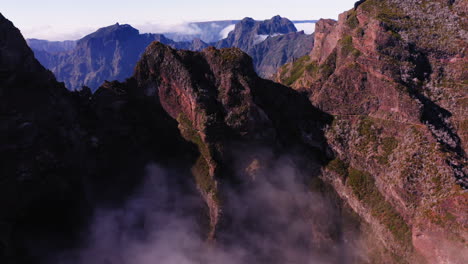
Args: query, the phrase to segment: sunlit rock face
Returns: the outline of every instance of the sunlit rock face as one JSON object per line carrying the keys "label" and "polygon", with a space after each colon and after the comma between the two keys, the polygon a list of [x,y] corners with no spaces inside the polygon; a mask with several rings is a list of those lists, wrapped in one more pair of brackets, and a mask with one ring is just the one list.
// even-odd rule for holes
{"label": "sunlit rock face", "polygon": [[[327,142],[336,154],[336,158],[327,169],[324,176],[334,185],[338,192],[373,228],[386,248],[408,259],[411,254],[415,259],[409,262],[422,262],[421,258],[430,263],[462,263],[466,255],[451,254],[447,252],[463,251],[463,242],[468,234],[464,225],[466,218],[459,213],[464,210],[461,202],[466,200],[467,176],[466,141],[466,71],[461,70],[467,62],[465,47],[468,41],[463,22],[464,12],[467,6],[464,1],[367,1],[356,3],[356,8],[340,15],[339,21],[321,20],[316,25],[314,49],[309,55],[283,67],[276,75],[276,80],[308,94],[311,102],[322,110],[335,116],[335,120],[326,132]],[[386,228],[388,236],[383,234]],[[393,236],[395,241],[388,240]]]}
{"label": "sunlit rock face", "polygon": [[[172,228],[164,228],[164,224],[173,220],[190,233],[190,251],[197,250],[201,253],[195,256],[182,251],[167,258],[187,256],[195,264],[202,258],[214,264],[220,259],[233,259],[233,263],[302,260],[309,257],[326,259],[327,252],[335,252],[343,237],[333,224],[323,230],[338,209],[333,207],[320,211],[335,198],[309,192],[307,183],[312,179],[317,180],[320,165],[325,161],[326,146],[321,128],[331,120],[329,116],[313,107],[306,97],[284,86],[259,78],[255,73],[251,58],[239,49],[206,49],[201,52],[178,51],[157,42],[150,45],[137,65],[134,76],[125,82],[105,82],[93,95],[89,89],[71,93],[36,61],[19,32],[8,20],[2,19],[3,34],[10,36],[2,44],[2,68],[6,77],[2,79],[2,106],[7,118],[2,121],[2,133],[8,136],[1,148],[6,182],[2,187],[4,208],[12,209],[2,216],[2,261],[6,263],[28,263],[34,260],[41,263],[90,263],[111,260],[128,262],[125,256],[134,254],[132,246],[148,247],[141,255],[140,264],[158,257],[148,253],[166,251],[149,243],[151,234],[177,235]],[[280,241],[285,250],[272,255],[271,251],[277,249],[277,244],[260,241]],[[112,235],[133,236],[113,245]],[[260,197],[264,197],[244,210],[238,206]],[[101,248],[122,248],[118,256],[113,250],[102,254]],[[291,221],[298,223],[294,232],[286,231]],[[296,211],[311,212],[295,220]],[[174,241],[168,248],[180,249],[178,242]],[[259,217],[263,207],[270,218]],[[306,166],[313,169],[311,174],[301,172]],[[101,230],[102,225],[109,227],[111,234]],[[252,226],[264,226],[257,230],[243,229]],[[313,234],[315,238],[305,243],[301,242]],[[302,160],[301,153],[307,154],[307,162]],[[275,208],[282,200],[286,205]],[[297,203],[301,196],[306,202]],[[30,99],[25,94],[36,95]]]}
{"label": "sunlit rock face", "polygon": [[[317,23],[314,50],[282,68],[276,76],[278,83],[262,79],[256,74],[254,60],[238,48],[218,49],[211,47],[198,52],[179,50],[159,42],[152,42],[141,55],[133,75],[128,80],[103,82],[94,94],[87,88],[71,93],[37,62],[18,30],[5,18],[0,20],[0,55],[0,160],[1,164],[0,203],[0,260],[4,263],[201,263],[464,263],[466,234],[466,142],[464,97],[466,36],[462,28],[465,1],[367,1],[358,2],[355,8],[342,14],[338,21],[322,20]],[[130,38],[139,33],[124,25],[123,32],[114,32]],[[295,38],[290,32],[257,42],[257,46],[276,38]],[[450,21],[430,31],[432,19]],[[114,43],[104,37],[95,43]],[[454,41],[448,41],[443,34],[450,34]]]}

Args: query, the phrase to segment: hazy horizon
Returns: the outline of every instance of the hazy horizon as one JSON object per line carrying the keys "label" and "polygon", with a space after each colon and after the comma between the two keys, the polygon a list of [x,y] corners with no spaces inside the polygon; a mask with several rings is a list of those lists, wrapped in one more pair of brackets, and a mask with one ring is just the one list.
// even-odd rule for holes
{"label": "hazy horizon", "polygon": [[17,0],[2,4],[0,11],[5,17],[13,22],[26,38],[46,39],[51,41],[76,40],[100,28],[117,23],[129,24],[143,32],[161,33],[166,29],[178,29],[190,22],[229,20],[239,20],[245,17],[251,17],[257,20],[265,20],[277,15],[293,20],[317,20],[321,18],[328,18],[337,19],[339,14],[353,7],[355,0],[332,0],[327,2],[315,0],[290,0],[286,2],[278,0],[258,0],[254,1],[238,0],[234,2],[207,0],[192,1],[184,0],[175,0],[171,2],[157,0],[153,1],[147,0],[137,0],[130,2],[119,0],[103,0],[99,1],[83,0],[79,2],[68,0],[46,0],[42,1],[26,0]]}

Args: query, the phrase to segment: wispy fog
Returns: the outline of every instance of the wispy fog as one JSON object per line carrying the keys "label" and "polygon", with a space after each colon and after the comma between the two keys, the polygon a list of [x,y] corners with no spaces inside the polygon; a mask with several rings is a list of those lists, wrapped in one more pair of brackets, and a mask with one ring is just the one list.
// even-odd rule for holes
{"label": "wispy fog", "polygon": [[155,165],[148,165],[146,179],[139,191],[120,208],[97,209],[82,248],[63,254],[51,262],[58,264],[149,264],[157,263],[172,264],[192,264],[199,263],[216,264],[279,263],[316,264],[347,263],[351,252],[339,238],[339,214],[332,202],[321,194],[311,192],[305,182],[307,175],[297,169],[292,159],[286,157],[274,158],[269,151],[263,151],[233,163],[239,168],[237,177],[242,183],[221,185],[222,219],[218,227],[216,241],[206,241],[208,216],[206,207],[192,184],[191,175],[178,175],[171,171]]}
{"label": "wispy fog", "polygon": [[177,33],[181,34],[192,35],[201,34],[202,30],[195,24],[191,23],[176,23],[172,24],[166,23],[168,24],[162,23],[147,23],[145,24],[135,25],[136,28],[140,30],[140,33]]}
{"label": "wispy fog", "polygon": [[54,41],[77,40],[97,30],[97,27],[88,26],[69,28],[65,25],[44,25],[42,26],[38,26],[27,28],[20,29],[22,34],[25,38],[45,39],[44,40]]}
{"label": "wispy fog", "polygon": [[235,24],[231,24],[233,25],[230,25],[226,27],[222,30],[220,31],[220,35],[221,39],[227,38],[229,33],[235,29]]}

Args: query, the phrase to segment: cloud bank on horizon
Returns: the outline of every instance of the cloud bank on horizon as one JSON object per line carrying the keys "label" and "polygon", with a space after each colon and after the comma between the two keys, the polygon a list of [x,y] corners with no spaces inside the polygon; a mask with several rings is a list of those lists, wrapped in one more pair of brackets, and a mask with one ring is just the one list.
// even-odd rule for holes
{"label": "cloud bank on horizon", "polygon": [[294,24],[298,31],[304,31],[305,34],[310,34],[314,33],[315,29],[315,23],[294,23]]}
{"label": "cloud bank on horizon", "polygon": [[58,0],[37,1],[33,0],[16,0],[2,3],[1,13],[15,24],[26,38],[35,38],[51,40],[69,40],[78,39],[98,28],[117,23],[129,24],[146,32],[145,27],[149,24],[164,28],[173,27],[177,29],[191,21],[208,21],[232,19],[241,19],[245,17],[251,17],[261,20],[270,18],[275,15],[279,14],[292,20],[310,20],[324,18],[337,18],[339,13],[351,8],[356,0],[332,0],[328,1],[308,0],[289,0],[286,6],[282,0],[261,0],[253,1],[247,0],[227,1],[203,0],[195,1],[179,0],[175,1],[151,0],[135,0],[131,2],[120,0],[103,0],[99,1],[83,0],[79,2]]}
{"label": "cloud bank on horizon", "polygon": [[[227,26],[221,26],[215,22],[214,20],[210,29],[210,27],[202,29],[197,24],[188,22],[172,24],[162,23],[148,23],[137,25],[131,25],[143,33],[155,33],[166,34],[166,36],[170,38],[177,34],[190,36],[190,35],[199,37],[199,35],[207,35],[207,30],[211,31],[212,38],[207,40],[202,38],[205,42],[213,42],[227,37],[230,32],[234,30],[236,24],[232,23]],[[67,28],[63,28],[50,26],[44,26],[42,27],[37,27],[30,30],[22,30],[22,34],[29,39],[43,39],[51,41],[77,40],[99,29],[88,26],[72,31],[66,32]],[[303,30],[306,34],[312,34],[315,29],[315,23],[307,22],[293,22],[299,32]]]}

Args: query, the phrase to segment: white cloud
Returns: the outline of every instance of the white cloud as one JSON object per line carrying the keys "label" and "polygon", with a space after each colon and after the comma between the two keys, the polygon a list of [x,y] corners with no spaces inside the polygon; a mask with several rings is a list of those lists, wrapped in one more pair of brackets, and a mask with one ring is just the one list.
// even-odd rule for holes
{"label": "white cloud", "polygon": [[235,24],[231,24],[233,25],[230,25],[224,28],[224,29],[220,31],[220,35],[223,39],[226,38],[227,38],[228,34],[235,29]]}
{"label": "white cloud", "polygon": [[187,22],[175,23],[166,23],[168,22],[163,23],[159,22],[160,23],[148,23],[137,25],[135,25],[135,28],[139,29],[140,33],[169,33],[167,32],[174,33],[186,34],[189,35],[199,34],[203,31],[195,24],[192,24]]}
{"label": "white cloud", "polygon": [[210,26],[211,28],[216,29],[221,27],[221,26],[215,23],[211,23]]}
{"label": "white cloud", "polygon": [[[97,30],[100,26],[93,26],[87,25],[77,28],[65,25],[43,25],[29,28],[21,28],[21,31],[25,38],[31,38],[44,39],[53,41],[76,40],[81,38]],[[141,24],[130,24],[140,31],[140,33],[175,33],[191,35],[202,34],[202,29],[195,24],[188,22],[179,22],[159,21],[157,22],[148,22]],[[299,30],[304,30],[306,34],[310,34],[314,32],[315,27],[315,23],[295,23],[296,28]],[[232,24],[226,27],[225,27],[219,31],[220,38],[226,38],[230,32],[234,30],[236,24]],[[213,29],[220,26],[214,23],[211,26]],[[265,37],[259,37],[259,43],[267,38]]]}
{"label": "white cloud", "polygon": [[255,38],[254,43],[255,45],[260,43],[267,39],[270,36],[268,35],[256,35]]}
{"label": "white cloud", "polygon": [[28,28],[22,28],[21,32],[25,38],[30,38],[43,39],[53,41],[76,40],[80,39],[86,35],[91,33],[97,29],[89,26],[78,28],[74,28],[63,26],[61,27],[49,25],[44,25],[36,27]]}
{"label": "white cloud", "polygon": [[314,33],[315,29],[315,23],[296,23],[294,24],[298,31],[304,30],[305,34],[310,34]]}

